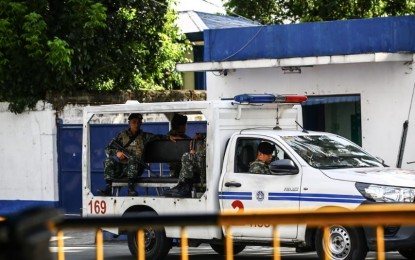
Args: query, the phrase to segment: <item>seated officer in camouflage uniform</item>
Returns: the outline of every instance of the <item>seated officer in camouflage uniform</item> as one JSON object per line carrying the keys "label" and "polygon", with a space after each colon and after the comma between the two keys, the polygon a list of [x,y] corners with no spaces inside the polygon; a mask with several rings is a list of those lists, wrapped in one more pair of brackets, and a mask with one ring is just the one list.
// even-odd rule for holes
{"label": "seated officer in camouflage uniform", "polygon": [[202,135],[199,134],[194,137],[193,144],[198,140],[203,140],[202,145],[197,149],[192,147],[189,153],[184,153],[181,159],[181,168],[179,176],[179,180],[178,185],[169,190],[164,192],[164,196],[169,197],[189,198],[191,195],[192,187],[194,182],[197,182],[195,173],[199,173],[200,180],[201,184],[205,182],[205,170],[202,168],[205,167],[206,153],[206,138]]}
{"label": "seated officer in camouflage uniform", "polygon": [[[171,129],[168,134],[169,137],[172,137],[176,139],[188,139],[192,138],[185,134],[187,126],[187,116],[176,113],[175,113],[172,119],[171,124]],[[181,168],[181,163],[179,162],[173,162],[169,164],[170,172],[170,177],[175,177],[175,178],[179,177],[180,172]]]}
{"label": "seated officer in camouflage uniform", "polygon": [[250,168],[249,171],[250,173],[263,174],[271,174],[271,172],[269,168],[269,165],[272,159],[272,153],[274,152],[275,146],[267,142],[261,142],[258,146],[258,151],[256,160],[250,164]]}
{"label": "seated officer in camouflage uniform", "polygon": [[[144,166],[142,161],[143,151],[146,143],[158,139],[165,139],[166,136],[143,132],[140,128],[142,123],[143,116],[138,113],[133,113],[128,116],[129,129],[123,131],[116,136],[107,146],[105,150],[107,157],[104,162],[104,176],[106,183],[106,187],[102,190],[98,190],[98,194],[102,196],[112,196],[112,183],[114,179],[128,177],[128,196],[136,196],[138,195],[134,188],[136,180],[143,172]],[[126,155],[125,153],[114,147],[113,142],[115,142],[124,148],[129,152],[130,156]]]}

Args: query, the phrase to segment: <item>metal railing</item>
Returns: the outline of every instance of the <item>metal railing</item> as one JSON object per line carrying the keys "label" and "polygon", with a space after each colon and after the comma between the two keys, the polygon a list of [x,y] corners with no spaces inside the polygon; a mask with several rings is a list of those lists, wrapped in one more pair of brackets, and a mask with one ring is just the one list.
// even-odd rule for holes
{"label": "metal railing", "polygon": [[233,241],[231,227],[235,226],[268,224],[273,227],[273,260],[281,259],[279,248],[280,244],[278,236],[277,226],[289,224],[305,224],[310,227],[323,228],[323,236],[325,248],[325,260],[331,259],[328,253],[329,225],[337,225],[374,227],[376,231],[377,255],[378,260],[385,260],[384,230],[383,225],[415,225],[415,204],[376,205],[362,206],[352,211],[336,208],[325,208],[319,211],[277,210],[271,210],[250,212],[246,210],[241,213],[227,212],[219,214],[166,215],[158,216],[150,216],[100,217],[93,217],[78,219],[66,219],[60,223],[52,223],[51,227],[57,231],[58,249],[58,260],[64,260],[64,254],[63,229],[83,228],[96,229],[96,260],[104,259],[102,227],[117,227],[126,230],[137,230],[138,251],[137,259],[144,260],[144,227],[164,227],[175,226],[181,227],[181,260],[188,260],[188,241],[186,227],[195,226],[225,226],[225,237],[226,259],[233,260]]}

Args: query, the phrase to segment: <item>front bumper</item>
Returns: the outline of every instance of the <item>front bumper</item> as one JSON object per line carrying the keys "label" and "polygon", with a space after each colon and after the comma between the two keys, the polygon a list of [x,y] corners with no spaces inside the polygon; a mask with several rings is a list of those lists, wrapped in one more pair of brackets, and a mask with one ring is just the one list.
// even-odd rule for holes
{"label": "front bumper", "polygon": [[[392,235],[384,237],[385,247],[385,251],[396,251],[400,249],[411,248],[415,248],[415,226],[398,226],[397,232]],[[376,243],[376,235],[375,228],[371,227],[365,227],[364,230],[366,237],[369,250],[374,251],[377,249]]]}
{"label": "front bumper", "polygon": [[[405,226],[384,226],[384,233],[385,251],[396,251],[400,249],[413,248],[415,247],[415,226]],[[364,227],[364,232],[366,237],[367,245],[370,251],[375,251],[377,247],[376,242],[376,227]],[[362,205],[374,204],[376,203],[366,201]]]}

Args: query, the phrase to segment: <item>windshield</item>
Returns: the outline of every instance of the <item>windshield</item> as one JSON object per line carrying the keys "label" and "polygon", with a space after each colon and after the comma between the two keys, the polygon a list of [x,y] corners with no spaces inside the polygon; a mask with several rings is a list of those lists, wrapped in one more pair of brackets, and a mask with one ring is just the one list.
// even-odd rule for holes
{"label": "windshield", "polygon": [[309,135],[305,136],[286,136],[281,138],[311,166],[316,168],[323,169],[345,168],[368,167],[375,167],[382,166],[381,162],[369,154],[364,151],[358,146],[347,140],[338,136],[330,135]]}

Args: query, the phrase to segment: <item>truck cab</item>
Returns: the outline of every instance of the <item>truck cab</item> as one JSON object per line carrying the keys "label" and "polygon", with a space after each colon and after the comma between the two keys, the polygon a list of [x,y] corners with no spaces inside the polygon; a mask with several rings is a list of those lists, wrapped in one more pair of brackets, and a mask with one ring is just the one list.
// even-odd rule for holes
{"label": "truck cab", "polygon": [[[229,100],[111,105],[107,106],[88,107],[84,110],[83,155],[83,217],[102,215],[126,215],[200,214],[219,213],[225,211],[237,211],[268,209],[323,210],[326,206],[352,210],[366,203],[413,203],[415,195],[415,172],[388,168],[379,160],[355,144],[341,137],[328,133],[310,132],[301,128],[301,102],[307,98],[300,96],[261,95],[241,95]],[[206,122],[206,155],[204,169],[206,178],[197,188],[193,196],[186,198],[163,197],[163,190],[174,187],[178,180],[172,179],[161,170],[156,176],[150,171],[141,177],[136,186],[147,189],[155,189],[153,193],[145,192],[133,197],[115,193],[111,196],[98,196],[91,187],[90,150],[90,128],[96,118],[104,118],[116,114],[141,113],[145,115],[161,115],[168,121],[174,111],[201,119]],[[355,256],[362,260],[368,251],[375,249],[372,231],[363,227],[346,227],[339,225],[330,227],[333,244],[329,253],[332,259],[351,259]],[[290,246],[305,250],[317,250],[320,257],[324,258],[321,230],[303,225],[280,225],[278,229],[282,246]],[[268,225],[232,226],[232,235],[235,243],[234,253],[240,252],[248,245],[269,245],[272,241],[272,227]],[[167,227],[162,230],[148,229],[145,234],[155,242],[146,244],[146,259],[163,259],[180,236],[180,227]],[[207,241],[217,253],[224,253],[224,227],[189,227],[186,231],[194,246]],[[415,233],[410,227],[397,227],[385,236],[386,250],[401,250],[403,255],[412,256],[412,249]],[[273,159],[269,166],[272,174],[256,174],[249,172],[249,165],[257,158],[258,146],[262,141],[274,145]],[[145,148],[153,154],[161,154],[161,150],[168,150],[168,155],[176,161],[186,151],[175,146],[180,144],[165,140],[161,145]],[[172,162],[162,156],[146,161],[151,170],[156,164],[160,170],[165,163]],[[137,254],[136,234],[131,231],[128,235],[128,242],[131,253]],[[124,230],[108,230],[119,235]],[[118,182],[117,188],[123,188],[122,182]]]}

